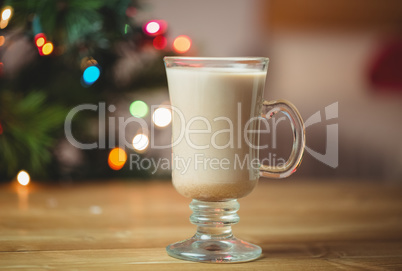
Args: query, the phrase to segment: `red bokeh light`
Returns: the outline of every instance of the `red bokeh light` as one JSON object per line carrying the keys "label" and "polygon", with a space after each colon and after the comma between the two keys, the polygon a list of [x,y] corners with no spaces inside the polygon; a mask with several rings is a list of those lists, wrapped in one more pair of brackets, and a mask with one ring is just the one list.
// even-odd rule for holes
{"label": "red bokeh light", "polygon": [[155,49],[159,50],[163,50],[165,47],[166,49],[167,41],[166,37],[165,37],[161,35],[162,36],[158,36],[153,39],[153,45]]}
{"label": "red bokeh light", "polygon": [[146,34],[150,36],[157,36],[162,34],[166,32],[167,28],[167,23],[163,20],[154,20],[150,21],[145,24],[143,29]]}
{"label": "red bokeh light", "polygon": [[136,15],[137,11],[137,10],[136,8],[131,6],[132,7],[128,7],[126,10],[126,16],[130,17],[134,17]]}
{"label": "red bokeh light", "polygon": [[39,47],[37,48],[40,56],[44,56],[42,49],[42,47]]}
{"label": "red bokeh light", "polygon": [[46,44],[47,40],[47,39],[44,33],[40,33],[36,35],[35,34],[34,40],[35,44],[37,47],[38,51],[41,56],[45,55],[44,54],[42,50],[43,45]]}

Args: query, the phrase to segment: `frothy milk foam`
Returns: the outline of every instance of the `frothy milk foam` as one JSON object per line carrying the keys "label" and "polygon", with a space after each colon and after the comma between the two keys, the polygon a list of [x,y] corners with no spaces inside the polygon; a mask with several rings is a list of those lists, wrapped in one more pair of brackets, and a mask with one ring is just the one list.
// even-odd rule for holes
{"label": "frothy milk foam", "polygon": [[223,68],[198,68],[169,67],[167,70],[170,98],[173,106],[183,114],[173,112],[173,125],[172,138],[173,144],[173,169],[172,174],[173,184],[179,193],[190,198],[207,201],[218,201],[243,197],[250,193],[258,182],[258,166],[250,164],[258,158],[258,150],[249,145],[258,145],[258,133],[248,133],[244,135],[245,127],[249,130],[258,130],[258,121],[249,122],[250,118],[260,116],[266,73],[258,70]]}

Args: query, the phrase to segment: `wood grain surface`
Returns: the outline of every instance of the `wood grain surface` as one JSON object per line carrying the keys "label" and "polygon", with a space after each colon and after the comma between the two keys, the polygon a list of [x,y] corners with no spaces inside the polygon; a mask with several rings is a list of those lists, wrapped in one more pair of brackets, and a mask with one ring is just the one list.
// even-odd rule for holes
{"label": "wood grain surface", "polygon": [[195,226],[189,222],[190,211],[189,207],[190,199],[183,198],[174,189],[169,181],[116,181],[58,186],[31,184],[27,187],[18,187],[16,183],[0,186],[0,270],[208,270],[222,269],[233,270],[402,270],[402,186],[350,180],[289,180],[283,181],[263,179],[249,196],[240,200],[240,223],[233,227],[234,234],[238,237],[261,246],[263,250],[262,258],[252,262],[235,264],[208,264],[188,262],[169,257],[164,250],[168,244],[191,237],[195,232]]}

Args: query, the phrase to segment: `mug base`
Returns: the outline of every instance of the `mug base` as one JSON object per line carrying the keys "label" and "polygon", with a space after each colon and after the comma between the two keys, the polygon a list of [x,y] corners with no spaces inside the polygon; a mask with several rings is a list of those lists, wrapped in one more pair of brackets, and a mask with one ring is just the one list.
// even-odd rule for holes
{"label": "mug base", "polygon": [[194,237],[183,241],[172,244],[166,247],[167,253],[172,257],[184,260],[198,262],[221,263],[234,263],[251,261],[260,257],[262,252],[261,247],[238,239],[234,237],[218,240],[202,240],[195,235]]}

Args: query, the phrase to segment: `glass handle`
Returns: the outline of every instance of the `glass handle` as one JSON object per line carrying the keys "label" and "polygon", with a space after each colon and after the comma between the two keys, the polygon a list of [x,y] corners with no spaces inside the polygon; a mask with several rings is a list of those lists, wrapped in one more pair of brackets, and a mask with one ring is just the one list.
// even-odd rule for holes
{"label": "glass handle", "polygon": [[273,166],[263,165],[260,166],[260,176],[264,177],[275,178],[284,178],[289,176],[294,173],[300,164],[302,159],[303,154],[305,145],[305,131],[304,124],[299,112],[294,105],[287,101],[283,100],[279,100],[275,101],[263,101],[263,108],[262,117],[269,119],[273,117],[276,113],[281,112],[287,116],[291,123],[292,130],[293,136],[293,144],[291,153],[289,158],[286,163],[282,166],[277,167]]}

